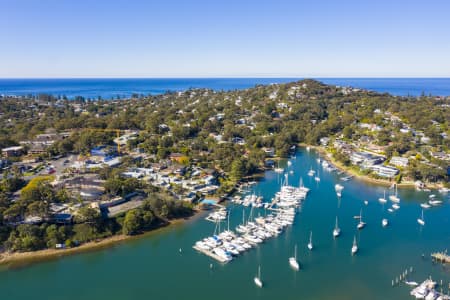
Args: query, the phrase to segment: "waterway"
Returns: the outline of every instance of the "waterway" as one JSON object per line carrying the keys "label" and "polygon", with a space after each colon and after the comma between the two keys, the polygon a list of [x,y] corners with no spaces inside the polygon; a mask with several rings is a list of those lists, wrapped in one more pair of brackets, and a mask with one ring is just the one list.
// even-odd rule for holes
{"label": "waterway", "polygon": [[[345,182],[339,180],[339,175],[325,171],[316,161],[317,153],[300,150],[291,161],[289,181],[296,186],[303,177],[303,182],[311,191],[296,217],[295,224],[278,237],[271,239],[224,266],[191,248],[197,240],[213,233],[215,225],[200,216],[181,224],[163,229],[154,234],[106,249],[16,268],[0,267],[0,288],[2,299],[26,300],[81,299],[209,299],[364,299],[411,299],[410,288],[404,285],[392,287],[390,282],[411,266],[415,269],[409,279],[419,282],[430,276],[437,281],[443,280],[446,292],[450,277],[450,269],[431,262],[429,256],[431,252],[450,248],[450,204],[448,195],[436,194],[446,204],[425,211],[426,225],[422,227],[416,222],[421,212],[420,202],[428,199],[428,193],[400,189],[401,208],[392,214],[386,210],[393,203],[380,204],[377,199],[383,195],[384,188],[367,184],[356,179]],[[279,188],[283,175],[268,171],[262,182],[252,187],[253,191],[269,200]],[[229,203],[231,228],[242,221],[243,207]],[[298,257],[303,269],[296,273],[289,267],[288,258],[293,255],[294,244],[298,244]],[[252,280],[260,264],[265,287],[261,289],[256,287]],[[357,221],[352,217],[360,213],[361,208],[367,225],[361,232],[356,229]],[[339,238],[333,240],[332,235],[336,215],[342,232]],[[321,179],[319,184],[306,174],[311,167],[318,171]],[[359,251],[355,257],[350,252],[354,235],[359,242]],[[342,200],[338,200],[334,188],[335,183],[343,184]],[[312,229],[315,248],[310,252],[307,248],[309,233]],[[391,224],[386,228],[381,227],[381,218],[388,218]],[[263,209],[255,211],[255,215],[265,213]]]}

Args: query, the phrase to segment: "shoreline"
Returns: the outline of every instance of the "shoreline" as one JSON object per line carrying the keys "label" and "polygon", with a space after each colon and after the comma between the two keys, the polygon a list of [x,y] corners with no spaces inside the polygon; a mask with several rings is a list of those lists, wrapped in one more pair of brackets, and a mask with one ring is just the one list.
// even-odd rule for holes
{"label": "shoreline", "polygon": [[[143,238],[166,229],[172,228],[183,223],[197,219],[203,211],[195,208],[193,214],[189,217],[171,220],[166,224],[152,230],[136,235],[128,236],[121,234],[105,238],[98,241],[94,241],[88,242],[77,247],[65,249],[47,249],[25,252],[8,252],[0,253],[0,268],[6,266],[6,268],[27,265],[60,258],[67,256],[102,250],[109,248],[127,241]],[[336,161],[324,147],[320,146],[309,145],[301,143],[297,145],[304,148],[308,147],[318,152],[324,158],[329,161],[337,168],[347,174],[352,175],[355,179],[366,183],[383,186],[391,186],[395,180],[391,181],[380,179],[371,178],[365,175],[360,174],[354,170],[341,164],[340,162]],[[244,179],[248,180],[257,180],[264,176],[265,171],[240,179],[241,184]],[[406,188],[415,188],[414,182],[397,183],[397,187]],[[436,184],[427,184],[426,187],[436,189],[440,187]]]}
{"label": "shoreline", "polygon": [[[317,151],[321,156],[325,158],[329,161],[337,168],[345,173],[353,176],[354,178],[363,182],[383,186],[388,187],[395,183],[400,188],[415,188],[415,183],[407,181],[408,182],[396,183],[395,180],[390,181],[385,179],[379,179],[368,177],[370,176],[360,174],[354,170],[341,164],[340,162],[336,161],[324,147],[320,146],[308,145],[304,144],[300,144],[301,147],[308,147]],[[426,188],[435,189],[439,189],[441,185],[430,183],[425,184]]]}
{"label": "shoreline", "polygon": [[136,235],[127,236],[122,234],[109,237],[96,241],[87,242],[77,247],[64,249],[46,249],[34,251],[22,252],[8,252],[0,253],[0,272],[2,268],[7,269],[26,266],[33,264],[57,259],[63,257],[107,249],[127,241],[135,240],[147,237],[165,230],[171,229],[178,225],[194,220],[200,216],[202,211],[200,210],[194,210],[194,214],[189,217],[170,220],[167,224],[146,232]]}

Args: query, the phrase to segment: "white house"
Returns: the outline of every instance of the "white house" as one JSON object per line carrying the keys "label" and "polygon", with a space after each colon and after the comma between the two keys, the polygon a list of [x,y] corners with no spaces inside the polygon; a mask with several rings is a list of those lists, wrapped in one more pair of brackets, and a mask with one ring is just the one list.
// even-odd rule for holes
{"label": "white house", "polygon": [[390,161],[390,164],[396,166],[401,167],[405,167],[407,166],[409,161],[408,158],[401,157],[397,156],[393,156]]}

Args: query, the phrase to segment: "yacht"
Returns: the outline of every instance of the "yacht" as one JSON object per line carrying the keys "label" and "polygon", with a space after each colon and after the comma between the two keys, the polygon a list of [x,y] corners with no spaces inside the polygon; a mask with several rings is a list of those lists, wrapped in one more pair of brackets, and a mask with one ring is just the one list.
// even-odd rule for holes
{"label": "yacht", "polygon": [[227,251],[219,247],[217,247],[213,249],[213,252],[220,257],[226,261],[231,261],[232,259],[232,258],[231,254]]}
{"label": "yacht", "polygon": [[382,226],[385,227],[388,225],[388,221],[385,217],[383,220],[382,218]]}
{"label": "yacht", "polygon": [[336,215],[336,222],[335,227],[333,231],[333,237],[335,238],[339,236],[341,232],[340,228],[338,226],[338,218]]}
{"label": "yacht", "polygon": [[351,249],[352,256],[353,255],[355,255],[358,250],[358,246],[356,240],[356,235],[354,238],[353,245]]}
{"label": "yacht", "polygon": [[342,191],[344,188],[345,187],[339,184],[336,184],[335,186],[335,190],[339,198],[340,196],[341,198]]}
{"label": "yacht", "polygon": [[401,207],[396,203],[394,203],[392,206],[393,209],[397,210]]}
{"label": "yacht", "polygon": [[307,246],[309,250],[312,250],[313,249],[312,236],[312,230],[310,233],[310,238],[309,242]]}
{"label": "yacht", "polygon": [[378,199],[380,203],[386,203],[387,201],[386,197],[385,196],[385,190],[384,193],[383,197]]}
{"label": "yacht", "polygon": [[316,182],[320,182],[320,178],[318,174],[317,172],[317,174],[314,178],[314,179]]}
{"label": "yacht", "polygon": [[308,177],[309,176],[311,177],[315,175],[315,171],[311,168],[308,173]]}
{"label": "yacht", "polygon": [[425,226],[425,223],[423,213],[423,208],[422,211],[421,218],[418,218],[417,221],[419,224],[423,226],[424,224]]}
{"label": "yacht", "polygon": [[254,277],[254,281],[257,286],[261,288],[263,287],[263,283],[261,279],[260,265],[258,268],[258,272],[257,276]]}
{"label": "yacht", "polygon": [[361,208],[359,222],[357,226],[357,229],[361,229],[365,227],[366,223],[362,221],[362,210]]}
{"label": "yacht", "polygon": [[297,245],[295,245],[294,252],[294,257],[290,257],[289,259],[289,263],[292,268],[297,271],[300,269],[299,262],[298,264],[297,257]]}
{"label": "yacht", "polygon": [[423,208],[427,209],[431,207],[431,205],[427,203],[422,203],[419,205]]}
{"label": "yacht", "polygon": [[400,201],[400,199],[397,194],[397,185],[395,185],[395,193],[394,195],[390,195],[389,198],[392,202],[399,203]]}
{"label": "yacht", "polygon": [[435,206],[440,205],[444,202],[443,201],[439,200],[429,200],[428,202],[429,204]]}

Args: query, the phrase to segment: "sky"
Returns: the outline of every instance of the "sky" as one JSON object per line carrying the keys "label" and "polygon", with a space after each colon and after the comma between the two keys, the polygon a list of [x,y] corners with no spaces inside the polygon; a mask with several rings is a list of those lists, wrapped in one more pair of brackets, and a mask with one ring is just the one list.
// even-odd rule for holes
{"label": "sky", "polygon": [[0,0],[0,78],[112,77],[450,77],[450,0],[281,0],[126,0]]}

